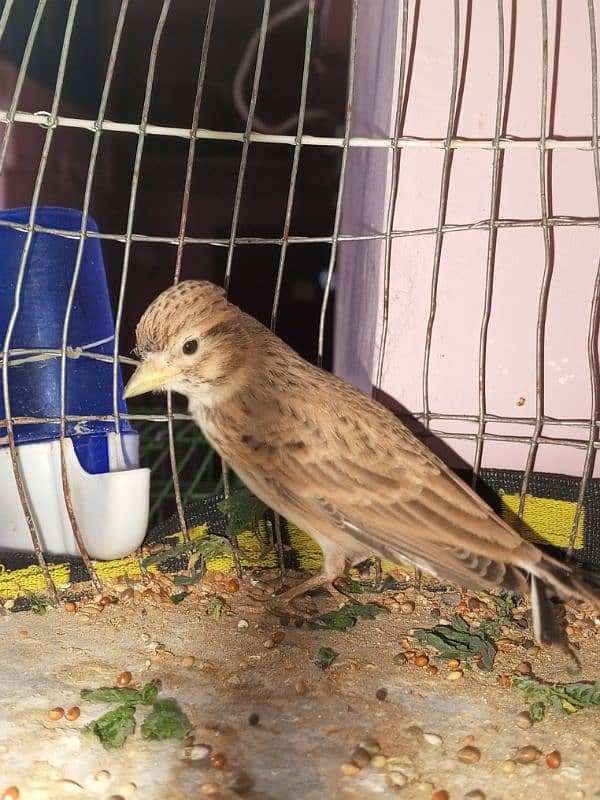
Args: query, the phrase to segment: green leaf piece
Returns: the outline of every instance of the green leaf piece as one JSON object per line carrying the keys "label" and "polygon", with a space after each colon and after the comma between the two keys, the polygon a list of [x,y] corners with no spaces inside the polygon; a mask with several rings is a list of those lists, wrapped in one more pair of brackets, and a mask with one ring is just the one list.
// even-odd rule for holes
{"label": "green leaf piece", "polygon": [[46,612],[48,607],[51,603],[50,599],[42,595],[38,595],[28,590],[25,595],[30,605],[30,610],[37,615],[44,615]]}
{"label": "green leaf piece", "polygon": [[131,687],[103,687],[93,690],[85,689],[80,691],[80,695],[83,700],[94,702],[129,704],[141,703],[147,705],[151,705],[156,699],[158,694],[158,690],[154,682],[149,682],[140,691]]}
{"label": "green leaf piece", "polygon": [[155,701],[152,710],[141,725],[141,734],[144,739],[149,740],[182,739],[187,735],[192,726],[188,718],[181,709],[175,700],[169,698]]}
{"label": "green leaf piece", "polygon": [[128,704],[123,704],[109,711],[98,719],[86,726],[86,730],[88,730],[95,734],[100,740],[105,749],[119,749],[123,747],[127,738],[135,731],[135,706]]}
{"label": "green leaf piece", "polygon": [[188,595],[189,594],[185,591],[184,591],[177,594],[172,595],[171,594],[170,599],[173,604],[179,604],[185,600]]}
{"label": "green leaf piece", "polygon": [[379,613],[388,613],[387,609],[375,604],[349,604],[336,611],[330,612],[317,617],[310,622],[311,628],[320,628],[341,631],[345,631],[354,627],[359,619],[374,620]]}
{"label": "green leaf piece", "polygon": [[228,540],[223,537],[209,534],[193,540],[176,545],[166,550],[152,554],[143,559],[144,566],[148,567],[160,564],[167,560],[191,553],[199,553],[207,559],[211,559],[231,552],[231,546]]}
{"label": "green leaf piece", "polygon": [[375,588],[372,582],[366,581],[360,581],[350,580],[343,586],[343,591],[348,594],[362,594],[364,593],[379,594],[389,591],[399,591],[407,585],[397,580],[390,575],[387,575],[379,588]]}
{"label": "green leaf piece", "polygon": [[228,518],[226,533],[230,538],[248,530],[257,530],[259,522],[263,518],[268,506],[259,499],[247,488],[244,487],[233,492],[229,498],[222,501],[217,504],[219,511]]}
{"label": "green leaf piece", "polygon": [[321,647],[318,652],[315,662],[320,669],[324,671],[324,670],[328,669],[339,654],[339,653],[329,647]]}
{"label": "green leaf piece", "polygon": [[221,618],[225,605],[225,603],[223,599],[219,597],[213,597],[209,607],[206,613],[213,619],[218,620]]}
{"label": "green leaf piece", "polygon": [[516,676],[513,680],[513,685],[521,691],[525,701],[529,706],[529,712],[534,722],[539,722],[549,710],[564,714],[569,714],[588,709],[600,709],[600,681],[592,682],[559,683],[553,684],[544,682],[532,677]]}
{"label": "green leaf piece", "polygon": [[144,705],[151,705],[157,700],[158,694],[158,688],[155,682],[150,682],[145,684],[140,693],[140,702]]}
{"label": "green leaf piece", "polygon": [[116,688],[118,687],[102,687],[94,690],[84,689],[80,691],[81,699],[93,702],[116,703],[127,703],[134,704],[140,701],[141,695],[139,691],[130,687]]}
{"label": "green leaf piece", "polygon": [[203,576],[199,573],[194,573],[196,574],[190,576],[184,575],[175,575],[173,578],[173,584],[185,586],[190,585],[194,585],[200,582]]}
{"label": "green leaf piece", "polygon": [[439,651],[444,658],[456,658],[462,660],[466,660],[478,653],[482,653],[482,657],[479,666],[483,669],[488,671],[492,669],[496,653],[496,649],[493,643],[481,632],[480,628],[470,629],[468,623],[459,615],[454,615],[450,625],[438,625],[431,629],[417,629],[414,633],[415,639],[424,642]]}

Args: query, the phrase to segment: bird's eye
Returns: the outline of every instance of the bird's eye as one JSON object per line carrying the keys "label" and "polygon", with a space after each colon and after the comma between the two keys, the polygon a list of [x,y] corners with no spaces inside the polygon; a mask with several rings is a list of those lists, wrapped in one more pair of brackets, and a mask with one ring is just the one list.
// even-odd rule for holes
{"label": "bird's eye", "polygon": [[198,342],[195,338],[187,341],[183,345],[183,353],[186,355],[192,355],[197,351],[198,347]]}

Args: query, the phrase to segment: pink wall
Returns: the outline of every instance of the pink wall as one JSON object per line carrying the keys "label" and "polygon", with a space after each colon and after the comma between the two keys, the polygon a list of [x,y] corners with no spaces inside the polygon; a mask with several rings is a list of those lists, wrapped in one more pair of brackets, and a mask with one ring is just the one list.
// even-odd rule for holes
{"label": "pink wall", "polygon": [[[487,412],[524,419],[535,416],[537,307],[544,265],[544,241],[541,227],[499,229],[494,272],[494,287],[487,348]],[[478,415],[478,349],[484,302],[488,230],[448,232],[443,239],[430,366],[429,396],[431,412]],[[545,414],[562,419],[584,419],[590,416],[590,375],[586,350],[592,290],[600,253],[600,230],[579,225],[553,228],[554,258],[545,336]],[[436,236],[430,234],[397,238],[393,242],[389,333],[385,353],[382,389],[414,413],[423,411],[423,360]],[[590,41],[587,2],[548,0],[549,48],[548,137],[590,139],[592,134]],[[339,254],[336,370],[368,391],[376,371],[381,309],[382,245],[343,245]],[[421,0],[416,43],[403,136],[444,139],[448,120],[452,73],[454,4],[449,0]],[[401,35],[398,3],[374,0],[360,19],[354,135],[391,136],[396,85],[390,87],[390,75],[397,82]],[[505,99],[508,103],[505,136],[539,139],[542,74],[542,21],[539,2],[505,2]],[[457,128],[458,138],[493,139],[498,73],[498,20],[496,0],[479,0],[473,4],[464,87]],[[394,229],[436,228],[444,151],[423,146],[403,149]],[[356,149],[350,160],[343,221],[344,233],[383,231],[390,162],[389,153]],[[562,148],[548,158],[550,216],[599,217],[591,150]],[[455,151],[451,167],[446,224],[473,223],[490,218],[492,150],[462,149]],[[500,219],[540,219],[539,152],[535,147],[506,150],[501,178]],[[585,450],[550,444],[540,446],[535,470],[580,475]],[[529,448],[527,444],[486,441],[483,451],[483,466],[523,469]],[[587,440],[588,428],[546,425],[544,435]],[[532,424],[496,422],[487,426],[489,433],[531,435]],[[476,433],[477,422],[432,420],[432,430]],[[462,458],[472,463],[475,443],[448,437],[447,443]],[[465,24],[469,3],[460,0],[461,59],[465,51]],[[511,48],[515,57],[509,94],[506,86]],[[409,41],[413,31],[415,2],[410,0]],[[600,42],[600,4],[596,9],[597,38]]]}

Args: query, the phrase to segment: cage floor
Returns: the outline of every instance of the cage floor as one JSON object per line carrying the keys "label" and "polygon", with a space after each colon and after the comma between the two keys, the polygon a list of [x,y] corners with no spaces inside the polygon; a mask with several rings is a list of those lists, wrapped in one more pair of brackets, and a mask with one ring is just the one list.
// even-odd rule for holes
{"label": "cage floor", "polygon": [[[491,673],[468,668],[456,682],[447,679],[449,665],[429,652],[439,671],[435,676],[409,662],[399,666],[393,657],[411,646],[406,638],[410,628],[433,626],[432,607],[449,616],[460,597],[425,589],[418,597],[410,587],[394,602],[392,593],[376,597],[393,608],[390,613],[359,622],[349,631],[317,630],[291,623],[284,627],[265,607],[260,589],[245,583],[236,594],[221,594],[226,604],[219,619],[207,613],[214,605],[211,587],[193,593],[180,605],[113,605],[94,615],[50,609],[43,616],[29,612],[6,614],[0,618],[3,645],[0,657],[3,695],[0,730],[0,782],[20,788],[20,800],[62,800],[69,797],[158,800],[190,800],[206,796],[255,800],[340,800],[400,797],[404,800],[428,800],[439,789],[455,800],[478,788],[488,800],[528,798],[543,795],[554,800],[596,797],[599,789],[600,711],[585,711],[565,717],[553,712],[527,731],[514,724],[525,706],[518,690],[500,685],[499,676],[514,674],[519,662],[529,659],[535,675],[550,680],[596,680],[600,653],[600,639],[590,618],[574,620],[574,638],[582,667],[574,678],[572,664],[563,654],[531,650],[530,632],[517,625],[508,631]],[[193,723],[195,741],[225,755],[225,763],[185,758],[182,742],[143,741],[137,731],[120,750],[104,750],[97,739],[81,729],[106,709],[80,700],[80,689],[114,684],[115,677],[124,670],[132,672],[134,686],[160,677],[163,695],[176,698]],[[387,758],[380,769],[368,765],[354,774],[343,774],[353,749],[367,737],[376,739]],[[559,769],[548,769],[543,756],[532,764],[513,764],[514,772],[507,772],[506,760],[523,745],[535,745],[543,754],[558,749],[563,759]],[[74,722],[48,720],[49,708],[79,706],[82,715]],[[331,647],[340,654],[329,668],[322,671],[314,662],[321,647]],[[482,753],[478,763],[462,764],[456,754],[467,742]],[[392,768],[407,778],[404,788],[390,787]],[[330,598],[318,596],[314,601],[320,612],[331,607]],[[397,603],[416,602],[414,613],[403,614]],[[386,699],[376,699],[380,689],[387,689]]]}

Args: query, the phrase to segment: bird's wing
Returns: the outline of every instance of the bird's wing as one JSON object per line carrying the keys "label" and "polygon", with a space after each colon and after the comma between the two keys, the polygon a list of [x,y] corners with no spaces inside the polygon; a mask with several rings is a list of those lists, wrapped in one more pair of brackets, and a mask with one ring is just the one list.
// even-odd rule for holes
{"label": "bird's wing", "polygon": [[297,415],[286,415],[278,420],[276,435],[268,435],[269,449],[262,463],[264,479],[290,510],[290,516],[305,520],[315,529],[334,536],[337,531],[351,536],[368,550],[392,559],[405,558],[445,578],[475,587],[503,585],[524,590],[521,575],[509,566],[535,563],[540,553],[494,514],[492,510],[391,414],[367,398],[352,396],[354,407],[346,408],[343,396],[335,406],[322,405],[311,414],[304,403],[297,414],[303,414],[300,436]]}

